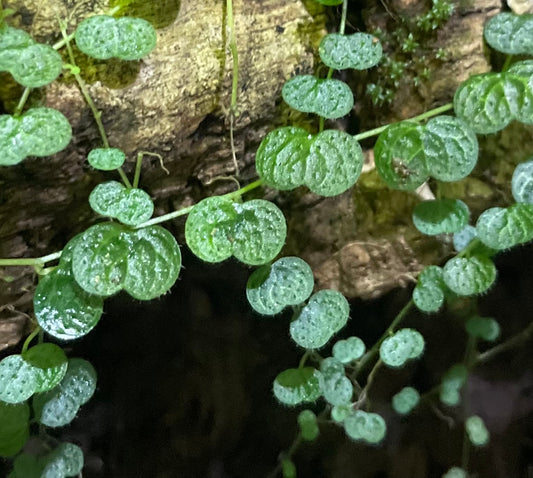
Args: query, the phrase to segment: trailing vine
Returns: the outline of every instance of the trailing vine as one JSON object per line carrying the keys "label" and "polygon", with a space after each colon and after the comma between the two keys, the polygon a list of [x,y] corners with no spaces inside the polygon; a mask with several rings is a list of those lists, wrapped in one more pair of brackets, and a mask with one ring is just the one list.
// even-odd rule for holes
{"label": "trailing vine", "polygon": [[[246,193],[265,185],[282,191],[304,186],[320,196],[336,196],[352,188],[364,167],[360,140],[377,135],[374,151],[377,171],[390,189],[414,191],[431,179],[453,183],[471,174],[478,160],[477,134],[491,134],[504,128],[513,120],[533,125],[533,60],[508,61],[504,71],[472,76],[458,88],[453,101],[416,117],[355,135],[325,127],[325,119],[341,118],[351,112],[355,97],[346,83],[333,77],[336,70],[373,68],[383,60],[382,46],[376,36],[359,32],[346,35],[347,0],[317,0],[324,5],[342,5],[339,32],[326,35],[319,45],[320,59],[329,69],[325,78],[300,74],[286,81],[282,91],[283,100],[295,110],[320,116],[319,133],[288,125],[267,133],[256,153],[256,166],[259,179],[229,194],[205,198],[197,204],[153,218],[154,206],[149,194],[139,188],[141,164],[144,153],[138,155],[134,176],[130,181],[122,169],[126,156],[119,148],[111,147],[98,111],[84,83],[71,46],[72,40],[85,55],[98,59],[139,60],[157,47],[155,29],[147,20],[117,15],[130,2],[121,2],[106,14],[87,17],[70,34],[64,22],[58,21],[63,39],[53,46],[36,43],[27,33],[8,25],[9,12],[0,11],[0,71],[9,72],[25,89],[13,114],[0,115],[0,166],[12,166],[31,156],[48,156],[63,150],[73,137],[69,122],[59,111],[46,107],[24,108],[31,89],[48,85],[63,73],[73,75],[98,125],[103,146],[87,152],[87,161],[95,170],[116,171],[122,182],[108,181],[95,186],[88,199],[92,211],[106,219],[72,238],[62,250],[42,257],[0,259],[0,266],[32,265],[40,277],[33,299],[36,325],[18,353],[0,360],[0,456],[14,458],[11,478],[82,476],[83,454],[77,445],[57,442],[45,429],[67,425],[95,392],[97,375],[91,364],[80,358],[68,358],[60,346],[44,341],[46,334],[63,342],[89,334],[101,318],[105,299],[123,290],[137,300],[152,300],[170,291],[181,271],[181,252],[175,237],[158,224],[186,214],[185,237],[187,245],[198,258],[214,264],[233,256],[245,264],[258,267],[247,280],[246,297],[256,313],[272,317],[292,307],[289,334],[296,345],[304,351],[298,364],[279,373],[273,384],[274,397],[285,406],[298,406],[321,401],[321,413],[304,407],[297,416],[299,432],[291,447],[281,455],[272,477],[281,471],[285,478],[296,477],[296,465],[291,459],[302,442],[316,440],[326,423],[341,427],[350,440],[378,445],[387,434],[386,420],[373,410],[367,395],[379,367],[397,369],[423,356],[426,344],[422,333],[401,323],[414,307],[426,313],[436,312],[448,303],[487,292],[496,280],[495,254],[533,239],[533,159],[526,160],[515,169],[511,186],[514,205],[487,209],[471,225],[468,205],[453,197],[423,201],[413,209],[413,224],[423,235],[451,235],[456,254],[441,265],[430,265],[421,272],[410,299],[379,339],[368,347],[359,337],[333,339],[350,319],[350,304],[338,290],[315,290],[311,267],[299,257],[280,257],[288,232],[283,212],[273,203],[263,199],[243,200]],[[496,320],[471,314],[465,321],[465,332],[469,337],[464,363],[451,365],[436,390],[420,391],[407,384],[392,397],[391,407],[403,416],[430,399],[446,407],[458,406],[470,372],[477,365],[532,335],[533,327],[481,354],[475,352],[478,341],[496,341],[500,330]],[[494,17],[486,26],[485,39],[492,48],[511,55],[532,54],[531,15],[503,14]],[[444,477],[467,477],[470,448],[484,446],[491,436],[480,416],[466,416],[463,454]],[[231,152],[237,176],[239,172],[232,136],[237,105],[238,63],[232,1],[227,0],[226,9],[233,69],[230,115]],[[39,450],[24,449],[34,422],[39,424]],[[318,354],[327,344],[333,345],[329,358]],[[69,63],[64,63],[57,50],[66,47]]]}

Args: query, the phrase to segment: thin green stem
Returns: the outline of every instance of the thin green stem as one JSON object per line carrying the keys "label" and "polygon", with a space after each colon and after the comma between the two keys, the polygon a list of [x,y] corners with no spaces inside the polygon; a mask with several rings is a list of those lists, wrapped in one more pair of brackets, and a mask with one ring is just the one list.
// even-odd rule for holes
{"label": "thin green stem", "polygon": [[142,164],[143,154],[144,153],[140,152],[137,155],[136,165],[135,170],[132,188],[137,188],[139,184],[140,178],[141,168]]}
{"label": "thin green stem", "polygon": [[305,364],[311,353],[311,350],[308,349],[303,355],[300,360],[299,363],[299,368],[303,368],[305,365]]}
{"label": "thin green stem", "polygon": [[23,345],[21,352],[22,353],[26,352],[31,342],[41,331],[42,330],[40,326],[37,326],[26,339]]}
{"label": "thin green stem", "polygon": [[412,308],[414,304],[412,298],[401,310],[396,316],[384,333],[380,338],[366,354],[362,358],[358,365],[354,375],[355,380],[369,363],[374,359],[378,352],[380,346],[383,341],[393,333],[395,329]]}
{"label": "thin green stem", "polygon": [[18,116],[21,114],[25,104],[30,94],[32,88],[26,87],[24,90],[22,95],[16,108],[14,112],[14,116]]}
{"label": "thin green stem", "polygon": [[[77,82],[81,92],[94,117],[96,123],[105,149],[110,147],[108,139],[101,118],[101,112],[99,111],[94,103],[86,85],[79,73],[79,68],[76,63],[74,55],[66,29],[65,23],[63,21],[59,20],[60,27],[68,53],[70,62],[73,67],[71,71]],[[122,168],[118,168],[117,170],[126,187],[131,188],[131,184],[125,174]]]}
{"label": "thin green stem", "polygon": [[[431,117],[435,116],[453,109],[453,103],[449,103],[428,111],[412,118],[409,120],[416,121],[422,121]],[[388,124],[383,126],[358,134],[354,136],[356,140],[360,141],[360,140],[379,135],[381,133],[388,128],[390,124]]]}
{"label": "thin green stem", "polygon": [[56,50],[58,50],[67,44],[67,42],[69,42],[73,40],[75,36],[75,35],[74,31],[72,34],[62,37],[64,38],[60,40],[53,45],[51,46]]}
{"label": "thin green stem", "polygon": [[512,55],[507,55],[504,63],[502,67],[502,72],[505,72],[510,67],[513,57]]}
{"label": "thin green stem", "polygon": [[339,33],[344,36],[345,30],[346,20],[347,16],[347,12],[348,0],[343,0],[343,3],[341,16],[341,20],[339,28]]}
{"label": "thin green stem", "polygon": [[57,259],[61,256],[62,251],[58,251],[38,258],[26,258],[0,259],[0,266],[40,266]]}
{"label": "thin green stem", "polygon": [[232,88],[230,110],[230,142],[233,162],[236,176],[239,176],[239,168],[236,156],[236,153],[234,141],[234,125],[237,108],[238,78],[239,64],[234,22],[233,9],[233,0],[226,0],[227,20],[227,24],[230,30],[230,42],[229,46],[232,57]]}

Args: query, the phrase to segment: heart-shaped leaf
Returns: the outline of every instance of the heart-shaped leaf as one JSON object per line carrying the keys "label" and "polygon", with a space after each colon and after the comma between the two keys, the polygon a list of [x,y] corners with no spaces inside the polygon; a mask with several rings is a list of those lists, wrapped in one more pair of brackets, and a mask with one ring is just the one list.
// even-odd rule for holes
{"label": "heart-shaped leaf", "polygon": [[340,340],[336,342],[332,349],[333,357],[339,361],[346,364],[351,362],[357,360],[362,357],[365,352],[365,343],[358,337],[354,336],[348,338],[344,340]]}
{"label": "heart-shaped leaf", "polygon": [[354,99],[353,94],[348,85],[340,80],[330,79],[320,79],[310,75],[297,75],[286,82],[282,90],[282,96],[286,103],[291,107],[299,111],[307,113],[314,113],[328,119],[335,119],[345,116],[352,110],[354,103]]}
{"label": "heart-shaped leaf", "polygon": [[22,354],[23,359],[31,365],[36,368],[36,373],[37,385],[34,393],[44,392],[53,388],[63,379],[66,372],[68,363],[66,356],[62,349],[55,344],[47,343],[42,343],[31,348]]}
{"label": "heart-shaped leaf", "polygon": [[274,315],[282,311],[285,307],[298,305],[308,299],[312,292],[314,284],[314,278],[310,266],[304,261],[297,257],[284,257],[269,265],[265,265],[254,271],[248,280],[246,288],[247,299],[254,310],[260,314],[269,315]]}
{"label": "heart-shaped leaf", "polygon": [[307,304],[290,324],[290,334],[293,340],[300,346],[305,348],[316,349],[320,348],[326,344],[334,334],[338,332],[346,323],[349,317],[349,305],[345,297],[339,292],[332,290],[321,290],[312,296]]}
{"label": "heart-shaped leaf", "polygon": [[82,52],[96,59],[108,59],[114,57],[124,60],[138,60],[149,54],[156,45],[157,37],[155,30],[151,24],[144,19],[128,17],[115,18],[107,15],[96,15],[86,19],[79,24],[75,33],[75,40],[78,47]]}
{"label": "heart-shaped leaf", "polygon": [[280,373],[273,382],[273,391],[275,396],[282,404],[292,406],[307,402],[313,402],[321,396],[320,383],[321,373],[313,367],[303,367],[305,368],[288,369]]}
{"label": "heart-shaped leaf", "polygon": [[392,336],[387,338],[381,343],[379,351],[380,357],[384,364],[390,367],[397,368],[402,366],[409,360],[418,358],[423,352],[425,343],[422,335],[414,329],[405,328],[399,330]]}
{"label": "heart-shaped leaf", "polygon": [[380,60],[382,56],[382,48],[381,44],[377,38],[367,33],[358,32],[350,35],[344,35],[336,33],[332,33],[325,36],[322,40],[319,46],[319,53],[322,60],[328,67],[340,70],[351,68],[359,70],[364,70],[376,65]]}
{"label": "heart-shaped leaf", "polygon": [[512,205],[508,208],[491,208],[486,210],[480,215],[476,224],[476,230],[478,238],[485,244],[495,250],[501,250],[510,248],[518,244],[529,242],[533,237],[533,204],[518,203]]}
{"label": "heart-shaped leaf", "polygon": [[406,415],[410,413],[416,406],[419,402],[420,398],[420,395],[418,391],[412,387],[405,387],[392,397],[392,407],[398,414],[402,415]]}
{"label": "heart-shaped leaf", "polygon": [[485,25],[484,32],[485,39],[490,46],[498,51],[512,55],[525,54],[533,55],[533,15],[529,14],[518,15],[508,12],[502,12],[490,19]]}
{"label": "heart-shaped leaf", "polygon": [[466,382],[468,375],[468,370],[464,364],[455,364],[446,372],[442,378],[439,396],[441,402],[449,406],[453,406],[458,404],[460,400],[460,390]]}
{"label": "heart-shaped leaf", "polygon": [[424,312],[435,312],[439,310],[444,303],[445,295],[444,289],[446,288],[442,275],[442,268],[432,265],[424,268],[418,277],[418,281],[413,293],[413,300],[418,309]]}
{"label": "heart-shaped leaf", "polygon": [[465,422],[465,429],[467,433],[469,439],[471,443],[475,446],[483,446],[487,444],[490,438],[490,434],[486,427],[484,422],[482,418],[476,415],[467,418]]}
{"label": "heart-shaped leaf", "polygon": [[384,420],[380,415],[373,413],[368,413],[361,410],[356,410],[356,411],[348,415],[344,421],[344,428],[347,435],[352,439],[357,441],[361,440],[373,444],[381,442],[386,434],[386,424]]}
{"label": "heart-shaped leaf", "polygon": [[315,193],[324,196],[334,196],[342,193],[355,184],[361,172],[364,160],[361,147],[354,137],[343,132],[335,130],[326,130],[314,136],[310,135],[302,128],[284,127],[273,131],[264,138],[256,154],[256,166],[259,174],[266,184],[281,190],[288,190],[305,184]]}
{"label": "heart-shaped leaf", "polygon": [[72,259],[72,271],[77,282],[87,293],[106,297],[124,289],[135,298],[142,300],[150,300],[167,292],[177,279],[181,265],[181,256],[178,245],[171,234],[157,225],[134,231],[128,230],[116,224],[107,223],[94,225],[83,233],[74,248]]}
{"label": "heart-shaped leaf", "polygon": [[350,380],[345,375],[345,371],[342,363],[335,358],[331,357],[328,357],[321,362],[320,370],[322,374],[321,383],[321,390],[325,400],[330,404],[334,406],[338,406],[351,403],[353,393],[353,386]]}

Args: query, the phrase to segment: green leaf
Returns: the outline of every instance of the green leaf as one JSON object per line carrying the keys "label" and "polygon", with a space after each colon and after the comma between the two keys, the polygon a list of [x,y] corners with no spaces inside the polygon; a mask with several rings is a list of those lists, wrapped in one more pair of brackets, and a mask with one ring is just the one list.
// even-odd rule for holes
{"label": "green leaf", "polygon": [[53,389],[43,393],[36,394],[33,398],[33,407],[36,420],[42,424],[51,427],[58,427],[67,425],[74,419],[80,407],[71,396],[64,393],[58,386]]}
{"label": "green leaf", "polygon": [[458,404],[460,400],[460,390],[466,382],[468,375],[468,371],[464,364],[454,364],[444,375],[440,387],[440,398],[441,402],[449,406],[454,406]]}
{"label": "green leaf", "polygon": [[394,189],[405,190],[415,190],[428,179],[429,174],[426,164],[426,154],[424,150],[424,129],[417,123],[410,121],[403,121],[389,126],[378,138],[374,150],[376,169],[387,185]]}
{"label": "green leaf", "polygon": [[302,439],[306,441],[313,441],[318,437],[319,433],[319,429],[316,414],[312,411],[307,409],[300,412],[297,419],[299,426]]}
{"label": "green leaf", "polygon": [[35,394],[53,389],[63,378],[66,372],[68,364],[66,356],[62,349],[55,344],[47,343],[42,343],[31,348],[22,354],[23,359],[35,368],[37,373],[36,379],[37,383]]}
{"label": "green leaf", "polygon": [[325,130],[314,137],[307,160],[304,182],[312,192],[322,196],[334,196],[344,192],[354,185],[361,173],[364,160],[361,147],[354,137],[344,132],[336,130]]}
{"label": "green leaf", "polygon": [[68,120],[57,110],[42,107],[28,110],[22,117],[15,117],[8,115],[0,115],[0,164],[5,166],[17,164],[29,156],[48,156],[64,149],[71,139],[72,133]]}
{"label": "green leaf", "polygon": [[341,131],[333,130],[326,130],[315,136],[310,135],[302,128],[285,127],[274,130],[265,137],[256,153],[256,166],[259,174],[265,183],[280,190],[288,190],[305,184],[315,193],[324,196],[332,196],[340,194],[354,185],[360,175],[364,161],[361,147],[354,137]]}
{"label": "green leaf", "polygon": [[465,326],[467,332],[470,336],[492,342],[498,338],[500,334],[500,327],[497,321],[492,318],[480,317],[475,316],[470,318],[466,321]]}
{"label": "green leaf", "polygon": [[486,245],[493,249],[498,250],[507,249],[516,245],[530,241],[533,237],[533,204],[516,203],[507,208],[491,208],[486,210],[480,215],[476,224],[476,232],[479,239]]}
{"label": "green leaf", "polygon": [[366,347],[363,341],[358,337],[354,336],[346,339],[337,341],[333,347],[332,351],[334,358],[341,362],[345,364],[357,360],[362,357],[365,352]]}
{"label": "green leaf", "polygon": [[398,414],[402,415],[406,415],[410,413],[418,404],[420,399],[420,395],[418,391],[411,387],[405,387],[392,397],[392,407]]}
{"label": "green leaf", "polygon": [[233,251],[232,236],[233,227],[236,222],[238,217],[238,213],[233,205],[233,201],[219,196],[213,196],[205,199],[199,202],[192,210],[189,214],[185,226],[185,236],[187,244],[193,253],[201,259],[207,262],[219,262],[231,257]]}
{"label": "green leaf", "polygon": [[447,290],[446,286],[443,280],[442,272],[442,268],[432,265],[424,268],[419,276],[417,284],[413,292],[413,300],[418,309],[426,313],[437,312],[443,304]]}
{"label": "green leaf", "polygon": [[118,204],[121,193],[126,189],[122,184],[116,181],[108,181],[97,185],[91,192],[89,196],[89,203],[92,209],[99,215],[111,217],[116,217],[118,212]]}
{"label": "green leaf", "polygon": [[413,221],[416,228],[425,235],[434,235],[446,233],[453,233],[461,230],[468,224],[470,212],[467,205],[462,200],[445,198],[441,199],[430,200],[419,203],[415,208],[413,214]]}
{"label": "green leaf", "polygon": [[92,365],[86,360],[79,358],[73,358],[68,361],[68,368],[64,378],[59,385],[59,387],[63,393],[71,397],[79,407],[84,404],[92,397],[96,389],[97,374]]}
{"label": "green leaf", "polygon": [[344,421],[344,428],[347,435],[352,439],[357,441],[361,440],[373,444],[381,442],[386,434],[386,424],[384,420],[380,415],[373,413],[368,413],[361,410],[357,410],[348,416]]}
{"label": "green leaf", "polygon": [[322,374],[321,381],[321,390],[325,400],[333,406],[338,406],[350,403],[353,395],[353,387],[352,383],[345,375],[344,367],[340,361],[332,357],[324,359],[321,363],[320,370]]}
{"label": "green leaf", "polygon": [[79,24],[75,33],[75,40],[78,47],[82,52],[96,59],[108,59],[114,57],[124,60],[138,60],[149,54],[156,45],[157,37],[155,30],[151,24],[144,19],[128,17],[115,18],[107,15],[96,15],[86,19]]}
{"label": "green leaf", "polygon": [[350,35],[344,35],[336,33],[332,33],[325,36],[322,40],[319,46],[319,54],[324,64],[331,68],[341,70],[351,68],[359,70],[364,70],[376,65],[380,60],[382,56],[382,48],[381,44],[377,38],[367,33],[358,32]]}
{"label": "green leaf", "polygon": [[125,291],[135,298],[141,300],[150,300],[160,296],[169,291],[177,280],[181,267],[181,254],[178,244],[170,232],[160,226],[152,226],[129,233],[133,237],[129,255],[127,259],[127,273],[123,285]]}
{"label": "green leaf", "polygon": [[423,352],[425,343],[422,335],[414,329],[405,328],[399,330],[393,335],[387,338],[381,343],[379,351],[381,359],[385,365],[395,368],[401,367],[409,360],[418,358]]}
{"label": "green leaf", "polygon": [[29,34],[22,30],[14,28],[4,23],[0,23],[0,51],[3,51],[11,49],[15,49],[24,48],[31,45],[35,43],[31,36]]}
{"label": "green leaf", "polygon": [[533,15],[529,14],[518,15],[508,12],[502,12],[491,18],[486,24],[484,30],[485,41],[493,48],[501,52],[513,55],[524,54],[533,54]]}
{"label": "green leaf", "polygon": [[287,81],[283,87],[282,92],[283,99],[291,107],[299,111],[307,113],[314,113],[328,119],[335,119],[345,116],[352,110],[354,103],[354,98],[352,92],[347,84],[339,80],[331,79],[320,79],[310,75],[297,75]]}
{"label": "green leaf", "polygon": [[313,402],[319,398],[321,394],[320,385],[320,372],[312,367],[287,369],[279,374],[274,381],[273,390],[275,397],[283,404],[291,406],[306,402]]}
{"label": "green leaf", "polygon": [[494,264],[490,258],[481,256],[473,256],[471,257],[455,257],[449,260],[445,265],[443,269],[443,279],[448,288],[458,295],[463,296],[476,295],[485,292],[494,282],[496,278],[496,269]]}
{"label": "green leaf", "polygon": [[452,467],[441,477],[444,478],[468,478],[467,472],[463,469],[458,467]]}
{"label": "green leaf", "polygon": [[306,160],[309,154],[312,136],[305,129],[294,127],[282,127],[270,132],[262,141],[256,153],[256,166],[259,176],[269,185],[279,190],[291,190],[305,183]]}
{"label": "green leaf", "polygon": [[456,115],[468,124],[476,133],[483,134],[493,133],[502,129],[515,119],[528,124],[533,124],[533,88],[530,84],[531,74],[530,62],[518,62],[505,72],[499,73],[489,73],[473,76],[460,85],[454,96],[454,108]]}
{"label": "green leaf", "polygon": [[13,63],[9,70],[16,82],[25,87],[32,88],[38,88],[47,85],[56,79],[61,73],[63,66],[62,59],[58,52],[51,47],[43,44],[36,43],[16,51],[17,52],[17,61]]}
{"label": "green leaf", "polygon": [[486,445],[489,441],[490,435],[486,427],[484,422],[481,417],[475,415],[467,418],[465,422],[465,428],[469,439],[471,443],[475,446],[482,446]]}
{"label": "green leaf", "polygon": [[280,209],[272,202],[260,199],[256,199],[242,203],[233,203],[239,215],[233,229],[233,254],[235,258],[246,264],[253,265],[261,265],[274,259],[280,252],[285,242],[287,231],[286,221]]}
{"label": "green leaf", "polygon": [[462,230],[454,233],[453,236],[453,242],[455,250],[459,252],[466,248],[470,243],[473,239],[477,238],[477,232],[475,227],[470,225],[466,225]]}
{"label": "green leaf", "polygon": [[89,152],[87,159],[90,165],[94,168],[100,170],[108,171],[120,168],[124,164],[126,157],[124,152],[117,148],[95,148]]}
{"label": "green leaf", "polygon": [[282,477],[285,478],[297,478],[297,473],[296,466],[293,461],[289,458],[285,457],[281,459],[281,465]]}
{"label": "green leaf", "polygon": [[252,200],[243,204],[235,203],[225,198],[219,197],[205,198],[193,208],[186,221],[185,232],[186,241],[193,253],[202,259],[209,262],[217,262],[229,258],[232,254],[239,260],[250,265],[260,265],[272,260],[282,249],[286,235],[286,223],[283,214],[273,203],[263,200]]}
{"label": "green leaf", "polygon": [[37,387],[37,373],[36,369],[24,360],[21,355],[9,355],[0,361],[0,400],[12,404],[23,402],[33,395]]}
{"label": "green leaf", "polygon": [[308,299],[312,292],[314,285],[314,278],[310,266],[304,261],[297,257],[284,257],[270,265],[265,265],[254,271],[248,280],[246,288],[247,299],[254,310],[260,314],[269,315],[275,315],[282,311],[285,307],[298,305]]}
{"label": "green leaf", "polygon": [[83,290],[73,278],[71,271],[61,266],[52,272],[42,277],[35,291],[33,302],[35,315],[39,324],[45,332],[61,340],[72,340],[85,335],[93,329],[100,319],[103,312],[103,301],[102,297],[90,294]]}
{"label": "green leaf", "polygon": [[58,468],[64,470],[64,476],[71,477],[79,476],[84,464],[84,458],[83,453],[80,447],[71,443],[62,443],[46,456],[47,466],[53,464],[59,464]]}
{"label": "green leaf", "polygon": [[109,296],[123,289],[135,298],[142,300],[150,300],[167,292],[177,279],[181,265],[181,256],[178,244],[169,232],[158,226],[151,226],[147,228],[132,231],[115,224],[107,224],[94,225],[83,233],[74,248],[72,262],[72,271],[77,282],[84,290],[94,295]]}
{"label": "green leaf", "polygon": [[473,171],[478,159],[478,143],[476,135],[466,123],[457,117],[443,115],[433,118],[425,125],[423,138],[424,150],[426,157],[426,165],[429,175],[440,181],[457,181],[466,177]]}
{"label": "green leaf", "polygon": [[305,348],[316,349],[320,348],[326,344],[334,334],[338,332],[346,323],[349,317],[350,308],[347,299],[340,293],[333,290],[321,290],[312,296],[307,304],[290,324],[290,334],[293,340],[300,346]]}
{"label": "green leaf", "polygon": [[512,178],[512,193],[516,202],[521,203],[533,204],[533,159],[529,159],[529,160],[518,165],[515,169]]}
{"label": "green leaf", "polygon": [[0,422],[2,425],[0,428],[0,456],[5,457],[13,456],[20,451],[26,442],[29,436],[29,423],[30,411],[27,403],[10,404],[0,400]]}

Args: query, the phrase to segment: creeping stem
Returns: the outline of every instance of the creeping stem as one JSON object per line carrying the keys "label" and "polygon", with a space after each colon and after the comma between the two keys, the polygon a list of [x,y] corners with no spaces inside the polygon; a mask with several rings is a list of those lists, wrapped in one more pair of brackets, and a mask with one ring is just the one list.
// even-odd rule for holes
{"label": "creeping stem", "polygon": [[236,156],[234,140],[234,124],[236,113],[238,85],[238,70],[239,68],[237,47],[235,33],[232,0],[226,0],[227,18],[227,22],[230,32],[230,42],[229,47],[231,52],[233,69],[232,70],[232,88],[230,110],[230,140],[232,156],[236,176],[239,176],[239,168]]}
{"label": "creeping stem", "polygon": [[[109,149],[110,145],[101,119],[101,113],[97,108],[92,99],[85,83],[79,73],[79,67],[77,67],[73,51],[70,42],[69,36],[67,35],[65,22],[59,20],[60,27],[67,49],[71,65],[73,66],[71,72],[75,78],[79,86],[81,92],[86,102],[91,110],[99,131],[104,147]],[[117,170],[126,187],[130,188],[132,187],[122,168],[118,168]]]}

